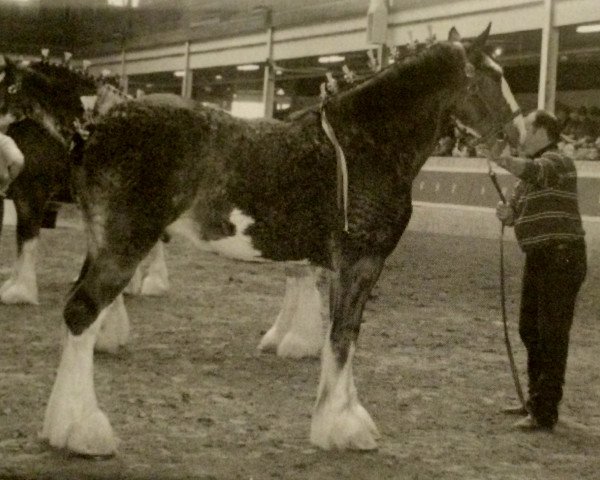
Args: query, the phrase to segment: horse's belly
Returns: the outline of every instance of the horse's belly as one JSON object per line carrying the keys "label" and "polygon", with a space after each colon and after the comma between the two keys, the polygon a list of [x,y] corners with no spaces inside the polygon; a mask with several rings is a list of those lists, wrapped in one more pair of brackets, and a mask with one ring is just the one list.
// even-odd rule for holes
{"label": "horse's belly", "polygon": [[202,225],[194,219],[192,214],[188,212],[175,222],[167,227],[168,232],[181,235],[190,240],[199,250],[214,252],[229,258],[246,261],[252,261],[256,262],[267,261],[262,256],[262,252],[253,246],[252,238],[246,233],[246,229],[254,223],[254,219],[244,214],[238,209],[233,209],[230,214],[228,220],[235,228],[235,234],[207,240],[203,234]]}

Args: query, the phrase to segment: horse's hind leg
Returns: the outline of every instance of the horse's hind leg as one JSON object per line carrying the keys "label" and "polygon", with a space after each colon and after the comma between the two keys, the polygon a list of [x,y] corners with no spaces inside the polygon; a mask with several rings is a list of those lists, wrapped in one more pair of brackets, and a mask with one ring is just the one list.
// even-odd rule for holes
{"label": "horse's hind leg", "polygon": [[124,303],[123,294],[119,294],[113,302],[102,311],[98,319],[101,326],[96,339],[95,350],[100,352],[115,353],[122,347],[123,347],[129,342],[130,328],[129,317]]}
{"label": "horse's hind leg", "polygon": [[97,222],[95,240],[89,249],[87,265],[83,272],[83,276],[74,287],[65,307],[64,316],[68,331],[57,376],[46,411],[42,435],[53,447],[66,448],[77,453],[89,455],[112,455],[116,449],[116,442],[108,419],[98,406],[93,384],[93,350],[101,325],[102,312],[115,300],[130,279],[137,265],[158,238],[143,240],[133,248],[128,240],[134,237],[139,240],[139,235],[109,235],[102,242],[103,232],[102,222]]}
{"label": "horse's hind leg", "polygon": [[132,279],[126,288],[125,293],[132,295],[159,296],[163,295],[168,291],[170,286],[168,272],[165,259],[163,241],[161,240],[155,245],[146,258],[138,267]]}
{"label": "horse's hind leg", "polygon": [[322,448],[355,449],[367,450],[376,448],[376,439],[379,435],[376,426],[367,411],[359,402],[353,376],[352,365],[361,324],[363,308],[383,266],[384,256],[347,255],[340,261],[332,278],[331,303],[331,316],[332,320],[322,353],[321,375],[311,428],[311,442]]}
{"label": "horse's hind leg", "polygon": [[165,258],[163,241],[161,239],[153,248],[150,255],[151,259],[146,276],[143,278],[141,290],[141,295],[154,296],[164,295],[169,289],[169,278]]}
{"label": "horse's hind leg", "polygon": [[48,188],[42,184],[31,182],[26,192],[21,188],[15,189],[13,195],[17,218],[17,252],[18,256],[11,276],[0,289],[0,302],[7,304],[38,304],[38,291],[36,269],[36,262],[40,230],[44,213],[44,208],[48,198]]}
{"label": "horse's hind leg", "polygon": [[286,268],[286,288],[282,307],[273,325],[262,338],[258,348],[262,351],[276,351],[278,356],[296,358],[317,356],[322,348],[324,336],[323,327],[324,321],[328,316],[325,299],[320,287],[322,273],[320,268],[304,266],[291,266]]}

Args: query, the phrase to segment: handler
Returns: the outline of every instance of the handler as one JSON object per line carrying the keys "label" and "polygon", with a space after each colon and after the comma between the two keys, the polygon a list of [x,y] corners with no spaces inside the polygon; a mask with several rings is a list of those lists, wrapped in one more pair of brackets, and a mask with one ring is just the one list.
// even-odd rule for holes
{"label": "handler", "polygon": [[23,154],[12,138],[0,132],[0,196],[4,195],[10,184],[18,175],[24,166],[24,158]]}
{"label": "handler", "polygon": [[524,414],[524,418],[515,423],[515,427],[524,430],[552,430],[558,419],[558,406],[563,394],[570,330],[573,320],[576,298],[585,277],[587,268],[586,249],[577,195],[577,175],[574,162],[557,150],[560,132],[559,124],[553,115],[540,109],[526,116],[526,133],[521,146],[522,158],[504,154],[506,143],[500,140],[489,151],[488,158],[520,179],[508,204],[499,203],[495,213],[504,225],[514,226],[516,237],[521,248],[526,254],[522,286],[519,325],[519,333],[527,351],[527,365],[529,396],[526,409],[521,408],[505,409],[506,413]]}

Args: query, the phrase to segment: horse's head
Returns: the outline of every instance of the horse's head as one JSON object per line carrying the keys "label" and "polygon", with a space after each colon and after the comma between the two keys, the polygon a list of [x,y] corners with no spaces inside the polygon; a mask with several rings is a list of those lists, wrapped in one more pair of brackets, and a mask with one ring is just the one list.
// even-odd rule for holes
{"label": "horse's head", "polygon": [[81,98],[86,95],[94,94],[97,88],[95,79],[84,72],[72,69],[66,64],[52,64],[45,60],[28,64],[14,62],[6,57],[0,57],[0,122],[7,123],[14,120],[27,117],[39,123],[54,137],[67,144],[75,122],[83,118],[84,108]]}
{"label": "horse's head", "polygon": [[0,126],[4,127],[16,120],[24,116],[25,107],[19,94],[22,82],[22,74],[17,64],[12,61],[7,57],[0,55]]}
{"label": "horse's head", "polygon": [[525,136],[525,126],[523,116],[518,105],[504,76],[502,67],[495,62],[486,52],[485,47],[490,32],[491,24],[473,41],[463,41],[455,28],[450,29],[449,41],[462,43],[467,57],[467,90],[456,107],[455,116],[459,124],[470,133],[476,136],[483,142],[489,142],[502,134],[506,135],[511,145],[516,146]]}

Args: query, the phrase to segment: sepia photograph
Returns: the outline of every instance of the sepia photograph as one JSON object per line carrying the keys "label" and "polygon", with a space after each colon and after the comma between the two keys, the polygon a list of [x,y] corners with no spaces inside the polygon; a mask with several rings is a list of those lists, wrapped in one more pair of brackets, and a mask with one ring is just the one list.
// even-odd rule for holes
{"label": "sepia photograph", "polygon": [[600,0],[0,0],[0,480],[598,480],[600,467]]}

